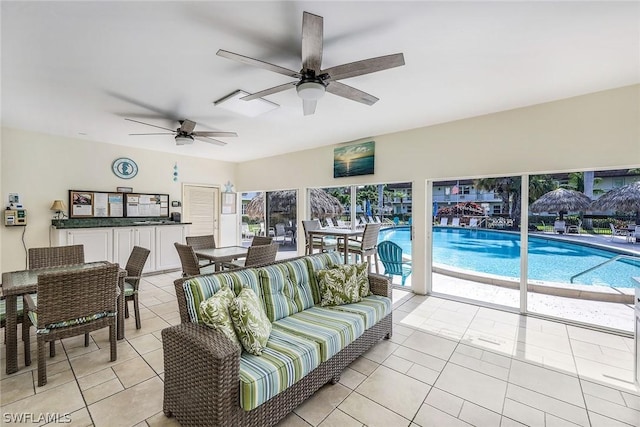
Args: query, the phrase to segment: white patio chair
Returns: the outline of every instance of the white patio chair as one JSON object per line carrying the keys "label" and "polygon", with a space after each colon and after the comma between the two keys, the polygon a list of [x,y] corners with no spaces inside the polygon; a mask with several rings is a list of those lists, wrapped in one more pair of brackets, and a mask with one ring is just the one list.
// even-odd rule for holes
{"label": "white patio chair", "polygon": [[448,217],[442,217],[440,220],[440,226],[448,226]]}
{"label": "white patio chair", "polygon": [[566,222],[564,221],[555,221],[554,223],[554,227],[553,229],[555,233],[557,233],[561,234],[566,233]]}
{"label": "white patio chair", "polygon": [[460,227],[460,218],[456,217],[452,218],[452,223],[451,225],[455,227]]}

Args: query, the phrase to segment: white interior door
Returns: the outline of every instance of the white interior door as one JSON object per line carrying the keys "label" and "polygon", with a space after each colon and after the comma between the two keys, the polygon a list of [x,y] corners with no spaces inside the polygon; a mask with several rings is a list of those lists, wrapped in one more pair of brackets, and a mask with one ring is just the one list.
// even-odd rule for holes
{"label": "white interior door", "polygon": [[219,233],[219,211],[220,191],[218,187],[208,185],[192,184],[183,184],[183,222],[190,222],[189,231],[189,236],[208,235],[213,234],[217,242],[220,242]]}

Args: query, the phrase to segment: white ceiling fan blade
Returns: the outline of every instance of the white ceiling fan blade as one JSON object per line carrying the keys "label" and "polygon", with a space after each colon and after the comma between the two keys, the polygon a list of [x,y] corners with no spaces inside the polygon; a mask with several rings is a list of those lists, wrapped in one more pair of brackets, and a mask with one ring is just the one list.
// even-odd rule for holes
{"label": "white ceiling fan blade", "polygon": [[170,133],[166,132],[162,133],[138,133],[128,134],[128,135],[132,136],[136,136],[153,135],[173,135],[176,133],[174,132]]}
{"label": "white ceiling fan blade", "polygon": [[321,67],[323,46],[323,17],[306,12],[303,13],[302,36],[302,66],[303,70],[310,69],[318,73]]}

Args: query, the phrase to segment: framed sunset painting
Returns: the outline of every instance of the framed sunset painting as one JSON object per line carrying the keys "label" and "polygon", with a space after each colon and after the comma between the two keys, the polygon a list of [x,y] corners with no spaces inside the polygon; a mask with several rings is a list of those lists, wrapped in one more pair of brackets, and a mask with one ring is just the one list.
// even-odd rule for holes
{"label": "framed sunset painting", "polygon": [[347,177],[353,176],[374,174],[375,154],[375,141],[368,141],[334,148],[334,178]]}

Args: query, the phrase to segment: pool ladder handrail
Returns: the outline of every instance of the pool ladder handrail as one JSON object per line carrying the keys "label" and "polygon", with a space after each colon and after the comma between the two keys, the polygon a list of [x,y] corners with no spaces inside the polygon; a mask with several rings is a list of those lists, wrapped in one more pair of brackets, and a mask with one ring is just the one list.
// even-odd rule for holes
{"label": "pool ladder handrail", "polygon": [[640,257],[630,255],[626,255],[620,254],[622,255],[617,255],[595,266],[581,272],[572,276],[570,279],[570,283],[573,283],[574,279],[582,275],[592,271],[605,265],[623,258],[627,258],[633,260],[640,261]]}

